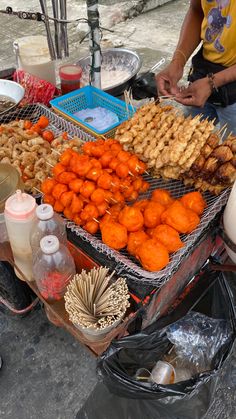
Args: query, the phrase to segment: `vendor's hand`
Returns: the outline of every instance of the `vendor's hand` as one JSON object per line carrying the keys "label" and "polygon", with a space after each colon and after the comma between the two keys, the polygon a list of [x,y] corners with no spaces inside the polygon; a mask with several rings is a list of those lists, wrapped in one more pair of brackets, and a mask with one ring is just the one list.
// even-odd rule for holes
{"label": "vendor's hand", "polygon": [[192,106],[203,107],[211,94],[211,87],[208,79],[207,77],[202,79],[197,80],[189,85],[189,86],[176,94],[176,96],[175,100],[180,103],[187,106]]}
{"label": "vendor's hand", "polygon": [[183,69],[184,69],[180,62],[176,61],[172,61],[165,69],[156,75],[157,91],[158,89],[159,94],[167,96],[175,94],[179,91],[179,89],[177,85],[178,81],[182,78],[183,74]]}

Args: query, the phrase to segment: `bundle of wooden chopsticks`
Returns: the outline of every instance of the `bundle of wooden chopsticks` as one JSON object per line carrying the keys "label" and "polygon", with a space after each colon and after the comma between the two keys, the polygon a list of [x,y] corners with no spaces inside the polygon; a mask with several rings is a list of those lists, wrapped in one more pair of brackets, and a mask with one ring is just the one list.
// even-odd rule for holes
{"label": "bundle of wooden chopsticks", "polygon": [[108,268],[103,267],[98,268],[93,268],[90,272],[82,271],[81,274],[76,274],[72,282],[68,285],[66,294],[65,295],[65,308],[69,315],[69,318],[73,324],[87,328],[91,328],[97,330],[105,329],[123,317],[129,305],[129,294],[127,285],[125,279],[119,278],[115,281],[111,283],[111,279],[114,274],[114,271],[110,276]]}

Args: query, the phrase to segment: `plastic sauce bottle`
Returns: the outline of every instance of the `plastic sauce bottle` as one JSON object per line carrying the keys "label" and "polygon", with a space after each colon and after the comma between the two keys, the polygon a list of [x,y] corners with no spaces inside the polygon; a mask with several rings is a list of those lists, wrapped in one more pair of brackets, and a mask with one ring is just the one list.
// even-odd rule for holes
{"label": "plastic sauce bottle", "polygon": [[28,282],[33,280],[32,271],[32,252],[30,242],[30,233],[37,217],[35,211],[37,205],[35,199],[30,195],[21,192],[21,190],[17,190],[15,194],[8,198],[5,205],[5,209],[4,213],[7,231],[13,254],[15,263],[22,272],[25,277],[21,276],[17,270],[15,270],[16,276],[23,280],[27,278]]}
{"label": "plastic sauce bottle", "polygon": [[59,243],[58,237],[51,235],[42,238],[40,242],[40,249],[37,253],[33,266],[33,272],[39,291],[44,298],[49,301],[53,301],[62,299],[66,291],[67,286],[72,279],[76,272],[74,261],[67,247]]}
{"label": "plastic sauce bottle", "polygon": [[61,244],[67,245],[67,240],[66,229],[65,224],[62,218],[58,214],[54,213],[53,207],[48,204],[43,204],[36,207],[36,212],[37,220],[32,229],[31,234],[30,240],[33,256],[33,260],[37,253],[40,248],[40,242],[42,238],[48,235],[52,235],[56,236]]}
{"label": "plastic sauce bottle", "polygon": [[65,64],[59,68],[59,74],[61,82],[61,87],[62,93],[63,95],[71,92],[80,88],[80,82],[82,74],[82,69],[80,66],[72,64]]}

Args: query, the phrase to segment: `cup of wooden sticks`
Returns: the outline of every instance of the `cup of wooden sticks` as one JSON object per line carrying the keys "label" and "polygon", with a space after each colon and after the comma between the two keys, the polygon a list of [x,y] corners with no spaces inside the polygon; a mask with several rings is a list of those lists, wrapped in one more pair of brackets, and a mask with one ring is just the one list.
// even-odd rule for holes
{"label": "cup of wooden sticks", "polygon": [[115,272],[109,275],[109,269],[105,267],[99,267],[87,272],[83,270],[80,274],[76,274],[68,286],[65,296],[65,308],[69,315],[70,320],[84,335],[89,341],[97,341],[102,339],[114,328],[121,322],[129,305],[129,294],[128,287],[124,278],[113,279]]}

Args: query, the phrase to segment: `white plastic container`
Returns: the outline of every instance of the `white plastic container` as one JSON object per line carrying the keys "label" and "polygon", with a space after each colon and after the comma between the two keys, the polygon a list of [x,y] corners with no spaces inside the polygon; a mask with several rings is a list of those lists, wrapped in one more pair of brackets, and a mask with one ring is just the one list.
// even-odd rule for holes
{"label": "white plastic container", "polygon": [[41,79],[46,80],[55,85],[56,85],[55,66],[54,62],[51,60],[46,37],[38,35],[40,36],[28,36],[20,38],[14,41],[13,45],[17,58],[18,64],[18,68],[23,70],[40,78]]}
{"label": "white plastic container", "polygon": [[[225,232],[234,244],[236,244],[236,182],[235,182],[232,188],[226,207],[223,216],[223,224]],[[236,253],[232,251],[229,247],[225,245],[228,254],[231,259],[235,264],[236,262]]]}
{"label": "white plastic container", "polygon": [[[30,242],[30,233],[36,220],[36,201],[32,196],[17,190],[15,194],[8,198],[5,205],[5,209],[4,213],[7,231],[13,254],[15,263],[22,272],[28,281],[33,281],[32,268],[32,252]],[[18,271],[14,271],[20,279],[24,280],[24,277],[20,275]]]}
{"label": "white plastic container", "polygon": [[40,242],[42,238],[48,235],[52,235],[56,236],[61,244],[67,245],[67,241],[66,228],[65,224],[62,218],[56,213],[54,211],[52,206],[48,204],[41,204],[36,209],[36,214],[37,218],[36,222],[33,227],[31,233],[30,241],[33,255],[33,260],[37,253],[40,248]]}

